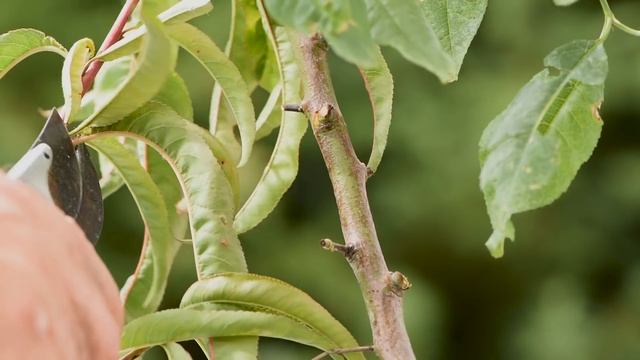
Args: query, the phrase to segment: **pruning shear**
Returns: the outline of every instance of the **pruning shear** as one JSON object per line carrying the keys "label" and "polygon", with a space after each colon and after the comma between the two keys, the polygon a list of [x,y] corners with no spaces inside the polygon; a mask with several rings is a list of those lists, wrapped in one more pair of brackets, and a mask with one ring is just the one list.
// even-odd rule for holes
{"label": "pruning shear", "polygon": [[103,201],[98,178],[85,144],[74,145],[63,120],[57,111],[53,109],[41,132],[31,147],[26,153],[7,173],[8,177],[25,183],[33,188],[75,220],[91,243],[95,245],[99,238],[102,230],[104,219]]}

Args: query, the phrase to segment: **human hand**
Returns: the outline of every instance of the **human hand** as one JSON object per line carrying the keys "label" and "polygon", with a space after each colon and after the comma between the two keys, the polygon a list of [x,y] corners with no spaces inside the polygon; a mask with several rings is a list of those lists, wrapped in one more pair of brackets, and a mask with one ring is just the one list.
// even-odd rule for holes
{"label": "human hand", "polygon": [[116,284],[105,266],[74,220],[68,217],[54,205],[23,184],[8,179],[0,172],[0,344],[0,359],[84,359],[111,360],[116,359],[123,320],[123,311]]}

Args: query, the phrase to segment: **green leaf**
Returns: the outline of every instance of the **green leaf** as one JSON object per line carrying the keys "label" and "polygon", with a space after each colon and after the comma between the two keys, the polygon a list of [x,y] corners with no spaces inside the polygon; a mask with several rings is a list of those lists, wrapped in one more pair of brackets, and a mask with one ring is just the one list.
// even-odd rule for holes
{"label": "green leaf", "polygon": [[392,115],[393,93],[394,88],[392,75],[382,54],[378,48],[378,55],[376,65],[370,68],[360,69],[360,71],[365,83],[373,109],[374,127],[374,136],[372,150],[367,166],[371,171],[375,173],[381,161],[386,146]]}
{"label": "green leaf", "polygon": [[232,2],[232,17],[233,19],[228,42],[225,51],[230,60],[238,67],[249,89],[255,88],[262,74],[269,48],[266,35],[263,29],[259,12],[256,4],[256,0],[237,0]]}
{"label": "green leaf", "polygon": [[71,47],[63,65],[62,74],[62,84],[63,94],[65,101],[65,116],[68,122],[73,122],[80,109],[83,92],[83,88],[82,75],[87,63],[95,53],[95,45],[91,39],[86,38],[78,41]]}
{"label": "green leaf", "polygon": [[223,171],[231,187],[234,198],[234,205],[239,206],[239,183],[238,172],[232,157],[220,140],[215,137],[205,129],[198,126],[196,132],[204,139]]}
{"label": "green leaf", "polygon": [[[198,305],[203,303],[221,305],[231,305],[246,310],[270,313],[287,317],[302,324],[323,337],[332,344],[332,348],[343,348],[358,347],[357,342],[345,327],[332,317],[330,313],[308,295],[302,291],[288,284],[273,278],[253,274],[239,273],[218,274],[211,278],[199,281],[193,284],[186,292],[181,303],[181,308],[193,308],[198,309]],[[365,357],[354,355],[353,359]]]}
{"label": "green leaf", "polygon": [[[181,187],[172,169],[159,153],[144,145],[134,142],[137,147],[136,152],[141,159],[144,167],[163,196],[167,212],[169,225],[174,239],[183,239],[188,226],[188,218],[187,213],[179,209],[179,204],[183,198]],[[148,283],[154,276],[154,267],[156,260],[153,247],[149,246],[149,231],[146,231],[143,248],[136,270],[127,280],[121,291],[123,297],[127,303],[139,303],[148,291]],[[176,240],[168,244],[164,258],[158,260],[165,264],[167,269],[170,269],[177,253],[183,243]],[[154,302],[160,304],[163,294],[156,292]],[[145,314],[157,310],[156,308],[147,308]],[[129,311],[127,321],[135,317]],[[136,315],[144,315],[139,311]]]}
{"label": "green leaf", "polygon": [[272,131],[280,126],[282,115],[281,103],[282,83],[278,83],[272,90],[256,121],[256,141],[269,135]]}
{"label": "green leaf", "polygon": [[160,153],[171,166],[178,179],[186,199],[188,210],[196,263],[199,278],[206,278],[221,272],[246,271],[247,267],[239,241],[232,227],[232,221],[235,208],[232,191],[226,176],[207,143],[199,132],[198,126],[182,118],[166,106],[159,103],[149,103],[112,127],[104,130],[123,136],[131,137],[144,142]]}
{"label": "green leaf", "polygon": [[166,81],[159,92],[155,96],[155,100],[169,106],[182,117],[193,122],[193,106],[189,92],[186,83],[175,71]]}
{"label": "green leaf", "polygon": [[577,2],[579,0],[554,0],[554,4],[558,6],[569,6]]}
{"label": "green leaf", "polygon": [[174,342],[169,343],[161,345],[167,356],[168,360],[192,360],[191,355],[180,345]]}
{"label": "green leaf", "polygon": [[124,184],[122,177],[118,174],[113,165],[105,156],[99,153],[99,164],[101,177],[99,181],[101,189],[103,200],[107,198],[121,188]]}
{"label": "green leaf", "polygon": [[69,133],[74,134],[90,125],[96,127],[107,126],[119,121],[123,118],[149,101],[158,93],[168,77],[173,73],[177,56],[177,47],[173,44],[165,33],[163,26],[152,14],[147,14],[143,13],[143,18],[148,29],[148,34],[145,38],[142,52],[136,62],[135,67],[130,71],[126,80],[121,83],[112,98],[97,108],[93,114],[83,121]]}
{"label": "green leaf", "polygon": [[[136,349],[146,348],[165,343],[183,341],[198,338],[217,337],[258,336],[277,338],[292,341],[325,350],[332,350],[332,343],[303,324],[285,316],[267,313],[243,311],[232,311],[222,310],[202,311],[186,309],[167,310],[144,316],[133,321],[126,325],[123,331],[121,343],[121,354],[127,354]],[[347,354],[346,359],[364,359],[352,354]]]}
{"label": "green leaf", "polygon": [[151,276],[144,278],[138,278],[134,275],[133,279],[137,280],[136,287],[132,287],[131,283],[123,288],[126,318],[129,320],[154,311],[158,308],[162,299],[173,257],[176,250],[176,241],[171,231],[169,223],[169,217],[164,199],[161,192],[150,176],[140,164],[137,156],[128,150],[114,138],[98,138],[89,142],[90,146],[109,159],[117,170],[129,189],[137,205],[147,230],[148,240],[144,245],[152,252],[152,269]]}
{"label": "green leaf", "polygon": [[307,33],[319,32],[324,36],[331,47],[339,56],[359,66],[373,66],[375,57],[375,44],[370,34],[366,8],[361,0],[337,0],[331,1],[313,0],[309,1],[289,0],[266,0],[265,4],[270,16],[283,25]]}
{"label": "green leaf", "polygon": [[[98,152],[98,159],[101,178],[99,179],[103,199],[105,199],[120,189],[124,185],[124,181],[115,167],[107,157]],[[121,138],[117,140],[131,152],[137,153],[138,149],[138,143],[132,139]]]}
{"label": "green leaf", "polygon": [[37,30],[31,29],[18,29],[0,35],[0,79],[16,65],[29,56],[39,52],[43,52],[47,51],[56,53],[66,58],[67,50],[54,39]]}
{"label": "green leaf", "polygon": [[258,343],[255,336],[236,336],[234,337],[223,337],[203,339],[197,339],[196,341],[207,358],[211,360],[220,359],[249,360],[254,360],[258,359]]}
{"label": "green leaf", "polygon": [[[234,227],[239,234],[248,231],[257,225],[270,214],[296,178],[298,170],[300,144],[309,124],[301,113],[283,112],[278,138],[271,157],[258,183],[245,203],[235,216]],[[300,73],[296,62],[292,43],[283,28],[279,28],[274,32],[265,24],[271,39],[278,52],[278,60],[281,71],[281,77],[283,84],[282,95],[283,103],[300,103],[302,98]]]}
{"label": "green leaf", "polygon": [[366,0],[373,38],[381,45],[389,45],[399,51],[405,58],[435,74],[444,83],[455,81],[457,77],[454,64],[451,58],[442,47],[418,0]]}
{"label": "green leaf", "polygon": [[235,164],[239,163],[242,153],[242,144],[236,133],[237,123],[228,101],[223,95],[222,88],[216,83],[213,88],[211,100],[210,112],[209,119],[210,117],[209,131],[224,144]]}
{"label": "green leaf", "polygon": [[565,192],[582,164],[590,157],[597,143],[603,125],[597,110],[603,100],[604,84],[608,69],[607,57],[602,42],[586,41],[576,41],[557,48],[545,58],[546,69],[536,75],[519,93],[506,110],[490,123],[483,133],[480,143],[480,161],[482,167],[480,181],[494,231],[486,245],[495,257],[502,256],[505,236],[514,240],[515,232],[510,218],[514,214],[544,206],[552,202]]}
{"label": "green leaf", "polygon": [[[183,0],[158,15],[158,19],[163,23],[167,25],[180,23],[189,21],[195,18],[206,14],[211,11],[213,7],[210,0]],[[102,52],[98,53],[96,57],[106,61],[114,60],[124,56],[131,55],[141,50],[143,36],[148,33],[145,25],[125,33],[123,38]]]}
{"label": "green leaf", "polygon": [[179,24],[170,26],[170,34],[181,46],[195,57],[207,70],[220,86],[237,123],[242,143],[242,154],[238,166],[244,165],[249,159],[255,137],[255,114],[248,88],[239,71],[235,66],[215,44],[208,36],[196,28],[188,24]]}
{"label": "green leaf", "polygon": [[421,2],[428,21],[435,32],[439,40],[442,47],[451,58],[454,64],[456,77],[459,72],[468,49],[481,23],[487,7],[487,0],[430,0]]}

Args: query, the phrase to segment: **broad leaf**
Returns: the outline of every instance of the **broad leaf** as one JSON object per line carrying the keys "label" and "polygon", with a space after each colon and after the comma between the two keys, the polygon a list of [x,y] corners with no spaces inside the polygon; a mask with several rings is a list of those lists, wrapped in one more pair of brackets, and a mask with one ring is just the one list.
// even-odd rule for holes
{"label": "broad leaf", "polygon": [[332,317],[330,313],[308,295],[302,291],[282,281],[269,277],[243,273],[228,273],[217,275],[209,279],[198,281],[188,289],[184,296],[181,304],[182,308],[196,307],[201,303],[209,303],[219,305],[231,305],[247,310],[271,313],[291,318],[324,337],[331,342],[333,348],[347,348],[359,346],[356,341],[342,324]]}
{"label": "broad leaf", "polygon": [[468,49],[481,23],[487,7],[487,0],[430,0],[421,2],[428,20],[440,41],[442,47],[451,58],[454,64],[456,77],[459,72]]}
{"label": "broad leaf", "polygon": [[381,52],[378,49],[378,56],[375,66],[359,70],[365,82],[373,110],[374,124],[374,131],[372,151],[367,166],[372,172],[376,172],[382,158],[386,146],[392,115],[393,92],[394,88],[392,75]]}
{"label": "broad leaf", "polygon": [[232,227],[232,221],[235,208],[232,191],[226,176],[207,143],[200,134],[197,125],[181,118],[169,108],[159,103],[150,103],[132,114],[122,121],[105,130],[116,135],[132,137],[144,142],[163,155],[175,172],[186,199],[196,263],[199,278],[206,278],[221,272],[229,272],[246,271],[247,267],[239,241]]}
{"label": "broad leaf", "polygon": [[170,26],[170,34],[181,46],[195,57],[207,70],[220,86],[237,123],[242,143],[242,154],[238,166],[242,166],[249,158],[255,137],[255,114],[248,88],[239,71],[235,66],[215,44],[208,36],[196,28],[188,24],[178,24]]}
{"label": "broad leaf", "polygon": [[[260,312],[215,310],[205,311],[186,309],[173,309],[159,312],[141,317],[127,324],[123,331],[121,343],[121,354],[126,354],[138,349],[147,348],[165,343],[183,341],[198,338],[217,337],[258,336],[270,337],[288,340],[325,350],[333,350],[333,343],[323,336],[308,328],[303,324],[285,316]],[[345,354],[346,359],[364,359],[353,354]]]}
{"label": "broad leaf", "polygon": [[337,0],[328,2],[319,0],[302,1],[296,0],[266,0],[265,4],[269,13],[276,21],[285,26],[307,33],[319,32],[324,36],[331,47],[339,56],[359,66],[373,66],[375,57],[375,44],[370,34],[365,7],[361,0]]}
{"label": "broad leaf", "polygon": [[167,210],[164,199],[161,192],[150,176],[140,164],[137,156],[128,150],[114,138],[99,138],[91,141],[89,145],[108,158],[117,170],[127,186],[138,207],[148,233],[148,241],[144,246],[151,251],[153,271],[150,272],[151,278],[143,278],[137,284],[144,284],[135,288],[136,292],[130,292],[131,285],[125,287],[123,295],[127,320],[155,311],[161,303],[175,249],[176,241],[171,232]]}
{"label": "broad leaf", "polygon": [[80,109],[83,92],[82,74],[87,63],[95,53],[95,45],[91,39],[86,38],[78,41],[71,47],[63,65],[62,74],[62,86],[65,103],[65,117],[67,122],[73,122]]}
{"label": "broad leaf", "polygon": [[[300,142],[306,131],[308,124],[303,114],[283,111],[280,129],[277,141],[271,157],[265,169],[261,178],[250,196],[235,216],[234,227],[238,233],[246,232],[261,222],[276,206],[284,194],[289,188],[297,176],[298,168]],[[274,33],[267,23],[265,25],[270,37],[278,52],[278,58],[283,85],[282,94],[283,103],[300,103],[302,96],[300,92],[301,81],[298,67],[295,60],[293,45],[285,30],[279,27]]]}
{"label": "broad leaf", "polygon": [[420,4],[420,0],[366,0],[373,37],[380,45],[388,45],[395,48],[407,59],[434,73],[443,82],[450,82],[455,81],[457,77],[453,60],[442,47]]}
{"label": "broad leaf", "polygon": [[546,69],[539,73],[523,88],[505,111],[492,121],[483,134],[480,142],[481,184],[494,232],[486,244],[494,257],[502,256],[505,237],[514,239],[515,231],[510,219],[513,214],[541,207],[552,202],[565,192],[582,164],[589,158],[598,141],[602,126],[598,111],[603,99],[603,90],[608,68],[607,57],[601,42],[589,41],[576,41],[557,48],[545,58]]}
{"label": "broad leaf", "polygon": [[[158,15],[158,19],[165,24],[169,25],[188,21],[200,16],[207,14],[213,7],[210,0],[183,0],[173,6],[167,10]],[[143,36],[148,33],[145,25],[125,33],[123,38],[105,50],[97,54],[97,58],[107,61],[118,59],[118,58],[136,53],[141,50]]]}
{"label": "broad leaf", "polygon": [[125,81],[121,82],[114,96],[103,105],[98,107],[93,114],[79,124],[71,133],[76,133],[89,125],[94,126],[107,126],[119,121],[126,116],[152,99],[164,84],[166,80],[173,72],[177,56],[177,48],[170,40],[166,34],[162,24],[158,21],[152,13],[145,14],[143,9],[143,19],[148,29],[148,34],[145,38],[143,49],[133,68]]}
{"label": "broad leaf", "polygon": [[27,57],[36,53],[46,51],[56,53],[66,58],[67,50],[54,39],[37,30],[31,29],[18,29],[0,35],[0,79],[16,65]]}

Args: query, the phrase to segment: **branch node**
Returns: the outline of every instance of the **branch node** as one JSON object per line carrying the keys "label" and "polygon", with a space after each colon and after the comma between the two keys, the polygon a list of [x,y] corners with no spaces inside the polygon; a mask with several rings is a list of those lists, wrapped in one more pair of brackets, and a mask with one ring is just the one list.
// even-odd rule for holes
{"label": "branch node", "polygon": [[303,113],[304,111],[302,105],[296,104],[286,104],[282,107],[284,111],[291,112]]}
{"label": "branch node", "polygon": [[323,249],[332,252],[339,252],[343,254],[348,260],[352,259],[356,252],[356,250],[353,246],[336,243],[329,239],[325,239],[320,240],[320,244]]}
{"label": "branch node", "polygon": [[366,169],[367,173],[367,179],[371,177],[375,174],[375,171],[369,167],[367,165]]}
{"label": "branch node", "polygon": [[396,271],[394,272],[390,272],[387,276],[387,288],[394,294],[398,296],[402,296],[404,292],[411,288],[412,285],[406,276],[400,272]]}

